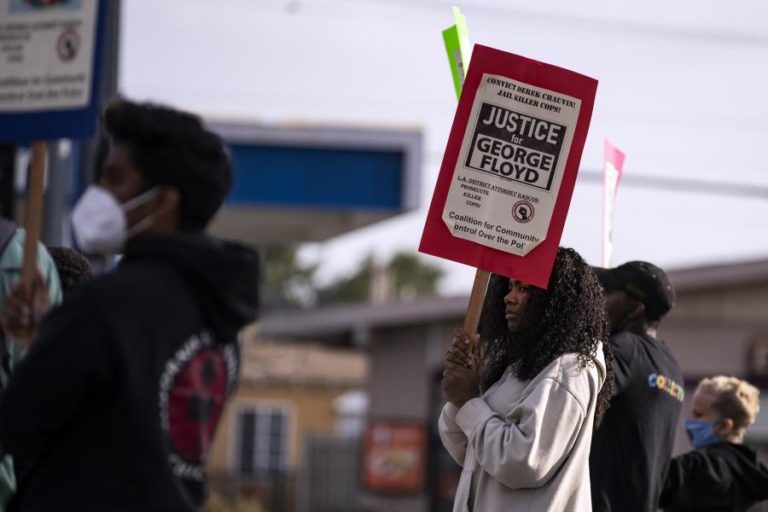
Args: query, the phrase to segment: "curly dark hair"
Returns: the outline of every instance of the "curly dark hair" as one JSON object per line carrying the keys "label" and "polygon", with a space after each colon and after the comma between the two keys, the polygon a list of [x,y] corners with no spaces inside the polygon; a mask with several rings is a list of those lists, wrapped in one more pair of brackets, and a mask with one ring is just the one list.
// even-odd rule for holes
{"label": "curly dark hair", "polygon": [[207,129],[200,118],[193,114],[150,103],[136,103],[125,100],[116,100],[108,105],[103,113],[105,131],[114,143],[130,146],[132,159],[145,180],[148,189],[156,185],[168,185],[176,188],[180,194],[180,229],[187,231],[202,231],[220,208],[232,185],[232,172],[228,153],[220,137]]}
{"label": "curly dark hair", "polygon": [[481,378],[483,392],[500,379],[509,366],[519,380],[531,380],[555,359],[565,354],[576,353],[582,368],[593,363],[597,355],[598,343],[602,343],[607,372],[605,381],[598,395],[595,417],[595,428],[599,425],[609,405],[613,390],[613,355],[608,342],[604,294],[597,278],[590,266],[573,249],[559,248],[547,290],[532,287],[520,332],[512,335],[506,323],[504,297],[508,292],[510,279],[493,273],[490,281],[478,330],[483,342],[483,374]]}
{"label": "curly dark hair", "polygon": [[53,247],[48,247],[48,251],[54,262],[60,278],[63,294],[67,295],[90,280],[94,277],[94,270],[89,260],[81,253],[73,249],[55,246]]}

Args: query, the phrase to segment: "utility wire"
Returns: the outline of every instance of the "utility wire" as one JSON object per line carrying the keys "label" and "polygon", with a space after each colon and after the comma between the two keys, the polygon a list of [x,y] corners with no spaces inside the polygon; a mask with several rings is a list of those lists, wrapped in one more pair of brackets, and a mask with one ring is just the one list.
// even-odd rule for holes
{"label": "utility wire", "polygon": [[[724,196],[754,198],[768,200],[768,186],[727,183],[690,179],[661,177],[657,176],[643,176],[622,174],[620,187],[640,188],[679,193],[694,193]],[[581,169],[578,175],[577,181],[589,183],[602,183],[604,178],[602,171],[587,169]]]}

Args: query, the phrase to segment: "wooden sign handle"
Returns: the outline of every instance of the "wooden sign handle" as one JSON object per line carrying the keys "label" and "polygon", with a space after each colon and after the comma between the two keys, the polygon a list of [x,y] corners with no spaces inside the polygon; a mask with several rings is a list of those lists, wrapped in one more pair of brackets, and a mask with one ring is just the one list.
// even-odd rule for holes
{"label": "wooden sign handle", "polygon": [[25,229],[24,252],[21,278],[24,289],[30,294],[35,276],[37,272],[37,245],[41,235],[43,215],[43,198],[44,178],[48,154],[46,142],[34,142],[32,146],[27,184],[27,195],[25,207]]}
{"label": "wooden sign handle", "polygon": [[477,329],[482,311],[491,273],[488,271],[477,269],[464,322],[464,330],[473,342],[477,333]]}

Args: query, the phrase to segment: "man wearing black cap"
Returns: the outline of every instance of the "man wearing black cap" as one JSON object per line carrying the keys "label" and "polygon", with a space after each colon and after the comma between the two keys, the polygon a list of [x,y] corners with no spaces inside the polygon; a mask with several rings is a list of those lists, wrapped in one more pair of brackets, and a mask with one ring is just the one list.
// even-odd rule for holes
{"label": "man wearing black cap", "polygon": [[594,434],[590,459],[593,511],[598,512],[655,512],[672,451],[684,394],[682,372],[667,345],[656,337],[660,321],[675,303],[675,292],[664,271],[648,262],[632,261],[611,269],[595,269],[606,292],[607,316],[611,334],[610,341],[614,356],[614,397],[600,427]]}

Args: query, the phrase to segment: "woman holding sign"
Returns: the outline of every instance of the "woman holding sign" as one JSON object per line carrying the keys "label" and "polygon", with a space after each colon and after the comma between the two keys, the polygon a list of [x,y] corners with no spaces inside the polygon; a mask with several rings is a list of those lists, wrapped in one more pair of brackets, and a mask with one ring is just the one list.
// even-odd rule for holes
{"label": "woman holding sign", "polygon": [[[442,390],[448,400],[438,422],[443,445],[463,469],[454,504],[454,511],[589,511],[591,506],[588,460],[593,429],[600,421],[609,404],[612,385],[612,357],[607,350],[604,300],[600,285],[592,270],[574,250],[560,248],[558,252],[548,289],[544,290],[496,275],[492,277],[487,294],[478,338],[473,346],[465,333],[459,330],[447,355]],[[474,347],[483,347],[482,355]]]}

